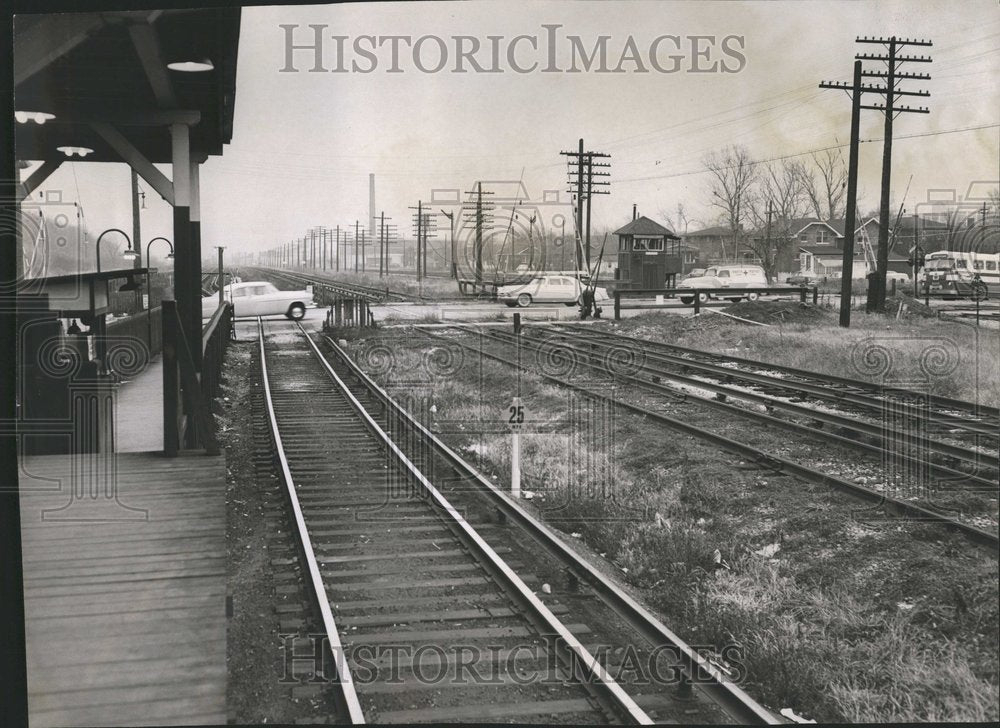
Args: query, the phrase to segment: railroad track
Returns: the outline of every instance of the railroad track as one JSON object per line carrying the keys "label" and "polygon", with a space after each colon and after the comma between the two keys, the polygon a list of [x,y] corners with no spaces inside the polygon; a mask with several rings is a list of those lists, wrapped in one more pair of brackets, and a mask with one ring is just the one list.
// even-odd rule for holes
{"label": "railroad track", "polygon": [[400,302],[437,300],[429,296],[392,290],[388,287],[372,286],[351,282],[346,282],[322,273],[302,273],[266,268],[251,268],[250,270],[259,271],[277,278],[285,280],[296,285],[304,285],[310,283],[317,287],[324,287],[330,290],[344,295],[362,297],[371,302],[379,303],[393,301]]}
{"label": "railroad track", "polygon": [[[799,419],[794,426],[817,430],[826,428],[824,436],[860,449],[910,461],[912,466],[926,465],[934,475],[946,481],[976,486],[988,491],[1000,490],[997,481],[1000,468],[997,446],[1000,435],[1000,418],[996,410],[950,399],[928,397],[923,393],[894,388],[880,389],[876,386],[830,376],[827,391],[823,390],[824,375],[736,358],[570,325],[553,324],[558,346],[582,355],[625,360],[635,382],[669,380],[689,388],[715,393],[710,405],[752,418],[755,412],[724,404],[732,398],[762,406],[768,415],[760,420],[773,423],[775,410]],[[962,416],[962,411],[975,411],[977,415]],[[836,431],[852,433],[850,437],[838,436]],[[683,348],[684,355],[668,353]],[[911,404],[923,400],[927,405]]]}
{"label": "railroad track", "polygon": [[904,402],[892,401],[892,407],[899,407],[924,421],[928,431],[956,435],[976,435],[996,441],[1000,434],[1000,410],[976,403],[886,386],[859,380],[807,371],[790,367],[698,350],[667,343],[632,337],[578,325],[570,324],[555,327],[589,341],[641,347],[645,357],[658,363],[698,373],[703,376],[741,382],[773,391],[784,391],[800,397],[829,403],[842,410],[852,408],[859,414],[880,415],[885,411],[888,397],[920,399],[927,404],[919,407],[909,406]]}
{"label": "railroad track", "polygon": [[[651,723],[650,710],[667,719],[682,720],[672,697],[656,692],[631,695],[577,637],[591,632],[588,624],[565,624],[556,615],[569,609],[555,598],[544,601],[525,584],[532,579],[503,559],[504,547],[494,548],[445,496],[440,483],[463,484],[455,492],[474,492],[538,543],[652,646],[669,649],[681,690],[692,684],[724,710],[723,720],[750,723],[781,722],[726,678],[721,670],[684,643],[517,504],[506,497],[389,398],[330,340],[331,362],[300,326],[283,324],[271,339],[258,319],[261,376],[271,432],[306,575],[336,668],[337,701],[347,722],[389,722],[538,720],[580,723]],[[460,681],[447,670],[489,664],[490,682]],[[423,680],[426,656],[451,679]]]}
{"label": "railroad track", "polygon": [[[744,443],[709,429],[691,424],[681,412],[668,413],[652,405],[646,406],[625,401],[586,381],[574,382],[566,372],[572,370],[578,375],[594,374],[630,385],[633,389],[667,398],[674,411],[687,404],[702,405],[804,434],[810,434],[882,456],[888,451],[905,467],[921,466],[921,454],[910,454],[893,449],[898,441],[865,442],[813,427],[799,420],[793,421],[735,406],[724,400],[729,397],[709,398],[662,384],[662,378],[677,378],[668,372],[632,362],[615,361],[615,354],[558,340],[540,341],[522,335],[521,346],[541,357],[560,361],[563,370],[558,377],[515,360],[508,355],[517,343],[515,335],[508,332],[457,324],[449,328],[479,336],[503,346],[503,353],[473,347],[464,342],[421,330],[424,335],[440,342],[449,342],[505,364],[538,374],[542,378],[607,401],[719,446],[773,472],[792,475],[847,492],[865,501],[885,507],[886,511],[910,519],[941,524],[961,533],[975,542],[996,549],[1000,548],[997,534],[973,524],[966,518],[949,514],[935,504],[929,507],[904,495],[896,498],[890,491],[855,482]],[[948,465],[931,464],[930,470],[946,482],[978,493],[995,494],[998,489],[995,475],[990,477],[979,468],[970,473]],[[838,416],[809,410],[798,414],[814,418],[833,418]],[[723,387],[698,380],[697,386],[722,393]],[[756,396],[731,389],[733,396],[752,399]],[[852,431],[861,428],[856,421],[846,420]],[[940,492],[961,496],[961,490],[949,491]],[[536,331],[535,327],[525,327],[525,332]],[[918,440],[918,447],[926,444],[924,440]]]}

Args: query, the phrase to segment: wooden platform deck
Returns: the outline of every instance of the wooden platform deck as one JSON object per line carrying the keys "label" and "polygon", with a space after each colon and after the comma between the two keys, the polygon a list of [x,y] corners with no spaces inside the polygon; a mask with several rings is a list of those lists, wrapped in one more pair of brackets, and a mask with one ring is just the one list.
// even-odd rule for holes
{"label": "wooden platform deck", "polygon": [[157,357],[140,373],[131,380],[120,385],[116,393],[115,422],[116,452],[150,452],[162,450],[163,446],[163,366],[161,357]]}
{"label": "wooden platform deck", "polygon": [[30,725],[35,728],[51,726],[105,725],[224,724],[226,720],[226,523],[224,458],[193,454],[168,460],[157,453],[120,453],[114,456],[51,456],[23,458],[20,479],[28,665]]}

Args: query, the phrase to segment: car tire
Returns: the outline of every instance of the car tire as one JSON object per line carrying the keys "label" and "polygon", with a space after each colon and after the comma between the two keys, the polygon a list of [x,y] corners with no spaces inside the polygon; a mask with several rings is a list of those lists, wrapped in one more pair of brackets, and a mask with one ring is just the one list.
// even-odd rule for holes
{"label": "car tire", "polygon": [[504,301],[505,305],[510,308],[514,308],[517,304],[513,301]]}
{"label": "car tire", "polygon": [[532,298],[530,294],[526,293],[522,293],[518,295],[516,303],[518,307],[524,308],[528,307],[532,302]]}
{"label": "car tire", "polygon": [[705,303],[709,301],[709,294],[705,293],[698,293],[698,299],[701,303]]}
{"label": "car tire", "polygon": [[748,293],[746,297],[748,301],[755,301],[759,299],[759,294],[755,292],[750,292],[752,293]]}
{"label": "car tire", "polygon": [[736,303],[740,302],[742,299],[738,297],[730,297],[726,299],[731,302]]}
{"label": "car tire", "polygon": [[565,307],[571,307],[575,306],[579,304],[579,300],[575,300],[577,301],[572,301],[564,302]]}
{"label": "car tire", "polygon": [[294,303],[289,308],[286,315],[289,319],[297,321],[304,318],[306,311],[305,306],[300,303]]}
{"label": "car tire", "polygon": [[680,296],[679,298],[682,303],[682,304],[689,305],[694,301],[693,297],[689,296]]}

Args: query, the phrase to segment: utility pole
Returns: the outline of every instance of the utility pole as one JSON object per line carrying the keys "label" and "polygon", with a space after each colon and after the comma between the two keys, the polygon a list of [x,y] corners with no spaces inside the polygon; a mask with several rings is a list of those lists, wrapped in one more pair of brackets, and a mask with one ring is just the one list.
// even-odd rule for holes
{"label": "utility pole", "polygon": [[358,271],[358,245],[360,234],[359,223],[356,219],[355,231],[354,244],[354,272],[357,273]]}
{"label": "utility pole", "polygon": [[219,306],[221,307],[225,302],[224,290],[225,286],[224,275],[224,246],[216,246],[218,251],[218,281]]}
{"label": "utility pole", "polygon": [[896,104],[897,96],[930,96],[928,91],[904,91],[896,88],[897,79],[929,79],[929,75],[901,73],[898,69],[899,64],[910,62],[931,63],[930,56],[899,55],[898,51],[905,46],[932,46],[931,41],[892,38],[861,38],[856,42],[881,44],[887,48],[887,54],[857,54],[855,59],[886,62],[887,72],[870,72],[861,74],[885,79],[885,87],[866,89],[882,94],[885,99],[884,104],[862,105],[862,108],[882,111],[885,116],[878,245],[875,277],[869,277],[869,288],[867,306],[869,312],[883,310],[885,297],[887,262],[889,250],[889,210],[893,122],[897,113],[930,113],[926,107],[913,108]]}
{"label": "utility pole", "polygon": [[[850,324],[851,282],[854,259],[854,240],[856,225],[856,207],[860,110],[869,109],[883,112],[886,118],[884,139],[878,251],[875,273],[869,272],[868,311],[880,310],[884,304],[885,286],[888,252],[888,220],[891,171],[892,122],[896,113],[930,113],[926,107],[913,108],[896,104],[896,96],[930,96],[928,91],[905,91],[895,87],[899,80],[930,80],[930,75],[919,73],[903,73],[898,70],[898,65],[907,62],[931,62],[930,57],[898,55],[897,50],[905,45],[930,46],[931,41],[891,38],[856,38],[857,43],[875,43],[888,45],[888,55],[856,54],[853,82],[849,85],[841,82],[821,82],[820,88],[846,90],[852,99],[851,139],[842,270],[840,325],[848,328]],[[887,71],[864,71],[861,64],[863,60],[882,61],[887,64]],[[885,96],[885,104],[866,105],[861,102],[863,93],[876,93]],[[862,77],[885,79],[885,86],[862,82]]]}
{"label": "utility pole", "polygon": [[366,270],[366,248],[365,233],[365,229],[361,228],[361,271],[363,274]]}
{"label": "utility pole", "polygon": [[442,209],[441,213],[449,220],[450,236],[449,251],[450,249],[450,272],[451,278],[457,280],[457,259],[455,247],[454,218],[454,213],[449,213]]}
{"label": "utility pole", "polygon": [[334,252],[335,260],[335,269],[338,273],[340,270],[340,226],[337,224],[335,234],[335,248]]}
{"label": "utility pole", "polygon": [[[132,168],[131,173],[132,215],[132,235],[133,245],[136,255],[133,261],[133,268],[142,268],[141,249],[141,234],[138,177],[137,172]],[[137,288],[135,293],[137,308],[139,310],[143,310],[141,289]]]}
{"label": "utility pole", "polygon": [[379,225],[379,277],[382,278],[385,272],[385,218],[384,211],[380,212]]}
{"label": "utility pole", "polygon": [[[591,151],[584,151],[584,140],[580,138],[577,152],[561,151],[561,155],[568,157],[570,194],[575,186],[576,208],[577,269],[590,271],[591,254],[590,228],[591,216],[591,201],[594,194],[609,194],[609,181],[600,179],[594,180],[595,176],[599,178],[610,176],[610,172],[603,168],[610,168],[610,163],[595,163],[594,158],[610,158],[609,154]],[[586,217],[584,220],[584,204],[586,204]],[[601,171],[594,172],[595,167]]]}
{"label": "utility pole", "polygon": [[465,192],[470,196],[470,200],[463,204],[464,219],[463,223],[472,223],[474,227],[474,279],[477,286],[483,282],[483,229],[487,223],[492,224],[493,219],[491,213],[494,208],[493,203],[483,201],[483,196],[494,194],[489,191],[483,192],[481,181],[476,184],[476,190]]}
{"label": "utility pole", "polygon": [[422,270],[422,260],[421,249],[423,237],[424,213],[423,215],[422,201],[418,199],[418,204],[415,208],[411,206],[409,209],[416,210],[415,219],[416,249],[415,247],[416,268],[416,272],[418,283],[422,280],[423,275]]}
{"label": "utility pole", "polygon": [[771,199],[769,198],[767,203],[766,218],[765,245],[765,249],[767,256],[771,256],[771,223],[773,211],[773,204]]}

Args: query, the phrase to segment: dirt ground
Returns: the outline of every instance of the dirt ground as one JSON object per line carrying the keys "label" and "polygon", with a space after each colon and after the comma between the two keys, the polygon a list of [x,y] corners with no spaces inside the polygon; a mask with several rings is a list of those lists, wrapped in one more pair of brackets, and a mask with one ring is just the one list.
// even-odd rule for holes
{"label": "dirt ground", "polygon": [[[293,680],[285,681],[285,648],[290,644],[281,638],[282,634],[317,632],[308,610],[302,586],[291,564],[295,556],[294,545],[289,535],[282,496],[266,455],[261,461],[261,449],[255,446],[254,414],[254,399],[259,391],[259,376],[255,341],[231,344],[228,351],[220,412],[217,417],[221,444],[225,447],[227,462],[227,491],[228,593],[232,596],[233,612],[228,624],[227,643],[228,684],[227,699],[229,723],[248,724],[324,723],[335,710],[321,686]],[[295,648],[298,653],[309,651],[305,643],[300,641]]]}

